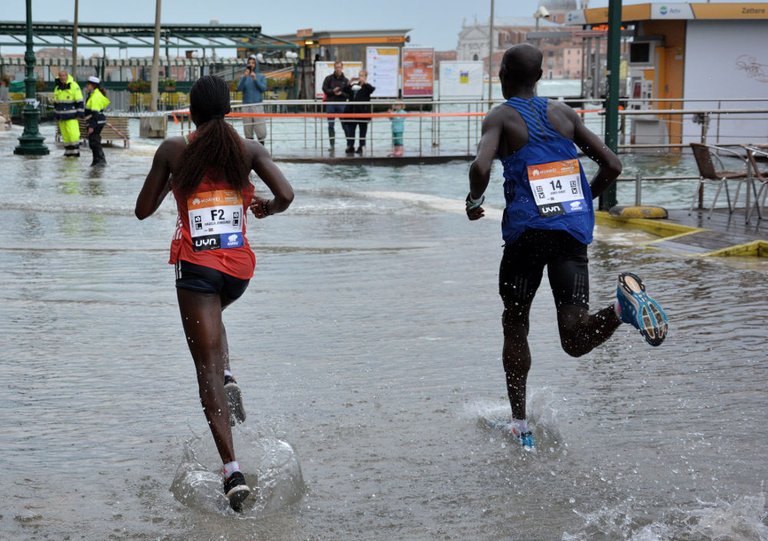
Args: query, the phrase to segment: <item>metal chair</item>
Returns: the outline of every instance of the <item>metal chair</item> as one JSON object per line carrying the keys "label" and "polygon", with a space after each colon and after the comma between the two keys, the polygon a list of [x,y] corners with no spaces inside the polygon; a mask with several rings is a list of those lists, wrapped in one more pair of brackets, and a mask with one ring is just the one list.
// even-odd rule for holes
{"label": "metal chair", "polygon": [[[689,210],[690,215],[699,200],[700,203],[703,198],[703,187],[708,183],[716,184],[717,188],[710,207],[708,218],[711,218],[722,188],[725,188],[729,212],[733,214],[742,183],[746,182],[751,178],[746,156],[742,153],[722,147],[697,143],[690,143],[699,172],[700,177],[693,196],[692,204]],[[742,171],[726,171],[720,158],[721,154],[740,160],[744,166]],[[735,196],[732,204],[728,185],[729,181],[734,180],[739,182]]]}
{"label": "metal chair", "polygon": [[768,196],[768,174],[761,171],[757,164],[757,157],[768,158],[768,150],[746,145],[747,156],[748,164],[751,169],[752,175],[752,181],[751,185],[754,198],[754,207],[748,203],[746,222],[749,223],[752,213],[753,208],[757,210],[758,218],[759,222],[762,218],[762,211],[765,207],[766,199]]}

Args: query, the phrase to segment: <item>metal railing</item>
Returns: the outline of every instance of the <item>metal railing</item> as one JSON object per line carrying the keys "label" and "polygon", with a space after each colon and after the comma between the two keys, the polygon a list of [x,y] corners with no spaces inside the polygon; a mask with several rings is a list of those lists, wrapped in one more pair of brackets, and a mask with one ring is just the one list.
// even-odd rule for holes
{"label": "metal railing", "polygon": [[[365,148],[366,155],[383,155],[391,150],[392,141],[391,118],[402,117],[405,123],[404,142],[406,154],[414,156],[442,156],[465,157],[473,156],[480,136],[482,121],[486,113],[485,104],[476,100],[454,101],[407,101],[405,114],[400,115],[389,111],[394,105],[404,103],[400,100],[378,100],[370,102],[355,102],[355,106],[368,107],[370,112],[357,114],[347,113],[329,115],[326,111],[327,104],[319,101],[305,100],[262,101],[264,113],[248,113],[243,111],[243,105],[235,104],[228,118],[238,130],[242,123],[263,120],[267,125],[268,136],[265,144],[274,157],[281,158],[296,156],[326,156],[329,152],[328,122],[330,118],[334,118],[336,150],[343,153],[345,134],[342,124],[359,122],[368,119],[368,129]],[[182,132],[191,129],[188,118],[182,110],[170,113],[180,125]]]}
{"label": "metal railing", "polygon": [[[619,152],[676,150],[687,149],[691,141],[721,145],[758,144],[768,143],[768,100],[718,100],[716,108],[689,108],[623,109],[620,114]],[[406,101],[405,145],[408,152],[420,156],[444,154],[471,157],[474,153],[481,134],[482,121],[488,109],[488,102],[483,100]],[[298,152],[324,154],[328,143],[326,106],[324,102],[309,100],[263,101],[265,112],[262,116],[268,125],[267,147],[277,156]],[[396,100],[378,100],[356,104],[371,107],[371,112],[366,145],[368,152],[376,152],[390,144],[389,117],[385,111],[392,105],[403,102]],[[600,104],[582,103],[579,112],[587,127],[599,135],[604,132],[604,112]],[[640,133],[638,126],[650,123],[658,123],[658,133],[656,138]],[[336,115],[336,139],[344,136],[338,121],[355,122],[357,117],[349,115]],[[235,104],[231,118],[235,124],[246,121],[247,117],[239,112],[239,106]],[[684,100],[657,100],[658,105],[680,103]],[[763,102],[765,107],[748,106],[734,107],[737,103],[755,104]],[[704,102],[713,100],[691,100],[691,105]],[[670,137],[678,137],[678,141],[670,141]]]}
{"label": "metal railing", "polygon": [[[768,99],[745,98],[741,99],[701,100],[661,99],[655,100],[628,100],[620,115],[619,152],[660,152],[687,148],[690,142],[710,143],[724,146],[738,144],[768,144]],[[406,100],[408,114],[405,118],[405,147],[409,154],[418,156],[451,155],[471,157],[474,153],[481,134],[482,120],[490,105],[487,100]],[[267,146],[275,156],[299,153],[321,155],[327,152],[328,142],[325,102],[313,100],[268,100],[263,102],[268,130]],[[367,153],[377,153],[386,150],[392,144],[389,118],[382,113],[399,100],[375,100],[361,105],[368,106],[372,113],[367,136]],[[112,91],[109,96],[113,104],[109,112],[116,116],[143,116],[148,114],[148,104],[141,94],[132,94],[126,91]],[[597,134],[604,133],[604,114],[600,102],[565,101],[577,109],[586,125]],[[169,92],[160,94],[162,115],[188,106],[188,94]],[[43,119],[50,117],[52,106],[50,93],[39,93]],[[239,116],[240,105],[233,105],[232,122],[239,127],[246,118]],[[19,114],[23,102],[10,104],[10,112]],[[336,124],[336,138],[344,138],[338,117]],[[644,132],[639,128],[651,126],[651,133]]]}

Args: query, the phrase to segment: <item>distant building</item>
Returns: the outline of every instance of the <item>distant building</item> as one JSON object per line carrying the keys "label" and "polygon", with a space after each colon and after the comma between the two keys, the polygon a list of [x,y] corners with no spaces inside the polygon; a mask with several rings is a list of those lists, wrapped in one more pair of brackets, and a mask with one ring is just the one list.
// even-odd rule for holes
{"label": "distant building", "polygon": [[[550,14],[547,18],[521,17],[495,17],[494,28],[491,75],[496,78],[502,56],[505,50],[516,44],[528,42],[528,34],[535,31],[563,32],[563,38],[542,40],[535,44],[541,49],[544,55],[543,75],[544,79],[578,79],[582,77],[583,66],[582,39],[573,39],[570,35],[572,28],[562,26],[568,12],[577,9],[577,0],[541,0],[538,5],[546,8]],[[487,71],[490,42],[490,27],[489,22],[480,23],[476,21],[472,24],[463,23],[459,36],[457,48],[457,59],[467,61],[482,61]]]}
{"label": "distant building", "polygon": [[299,54],[312,60],[331,61],[357,61],[364,62],[366,58],[366,48],[370,46],[379,47],[393,47],[401,49],[411,40],[407,35],[410,29],[358,30],[326,31],[318,31],[309,28],[297,30],[296,34],[275,36],[278,39],[288,42],[292,42],[301,47]]}
{"label": "distant building", "polygon": [[[528,34],[536,31],[563,32],[563,38],[542,40],[535,44],[541,49],[544,56],[543,70],[545,79],[579,79],[582,75],[582,50],[581,39],[573,39],[570,34],[572,28],[540,19],[537,27],[536,20],[532,18],[499,18],[494,20],[494,38],[493,65],[491,69],[492,76],[496,76],[504,51],[513,45],[528,42]],[[457,47],[457,59],[467,61],[482,61],[487,68],[490,42],[489,35],[489,23],[476,23],[462,26]]]}

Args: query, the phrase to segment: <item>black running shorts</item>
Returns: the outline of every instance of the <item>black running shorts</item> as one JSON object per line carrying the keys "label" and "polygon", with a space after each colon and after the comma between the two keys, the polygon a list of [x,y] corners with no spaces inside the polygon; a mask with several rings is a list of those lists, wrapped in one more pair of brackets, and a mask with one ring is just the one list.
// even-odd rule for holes
{"label": "black running shorts", "polygon": [[505,246],[499,274],[499,292],[507,307],[511,304],[530,305],[541,282],[545,265],[546,267],[556,306],[573,305],[589,307],[589,290],[587,245],[580,242],[568,233],[563,231],[527,230],[515,241]]}
{"label": "black running shorts", "polygon": [[176,287],[199,292],[217,294],[224,300],[231,302],[238,299],[245,291],[250,281],[239,279],[215,269],[190,263],[186,261],[179,261],[176,265]]}

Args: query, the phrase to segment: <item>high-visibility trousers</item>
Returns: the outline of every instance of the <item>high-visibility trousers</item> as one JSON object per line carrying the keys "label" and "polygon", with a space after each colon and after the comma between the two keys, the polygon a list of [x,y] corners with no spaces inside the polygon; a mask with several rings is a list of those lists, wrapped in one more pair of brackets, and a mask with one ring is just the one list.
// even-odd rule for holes
{"label": "high-visibility trousers", "polygon": [[73,119],[59,121],[59,127],[63,143],[67,146],[74,144],[79,144],[80,138],[80,132],[78,119]]}

